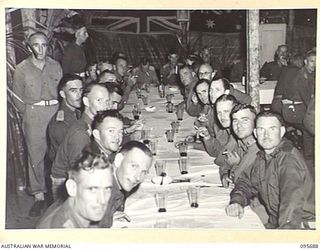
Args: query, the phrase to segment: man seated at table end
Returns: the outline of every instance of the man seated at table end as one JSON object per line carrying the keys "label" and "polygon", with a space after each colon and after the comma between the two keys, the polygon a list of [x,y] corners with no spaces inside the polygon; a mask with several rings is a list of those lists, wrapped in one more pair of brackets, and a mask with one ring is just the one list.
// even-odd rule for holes
{"label": "man seated at table end", "polygon": [[151,152],[149,148],[144,144],[138,141],[130,141],[123,145],[121,149],[116,155],[114,161],[114,170],[113,179],[114,183],[112,191],[111,199],[107,211],[104,217],[100,223],[98,227],[109,228],[113,225],[113,216],[117,211],[117,218],[123,217],[128,219],[128,217],[124,212],[123,214],[125,200],[127,197],[137,190],[139,186],[143,181],[151,166],[153,161],[153,157]]}
{"label": "man seated at table end", "polygon": [[226,209],[226,215],[242,218],[244,211],[244,207],[248,205],[253,198],[257,197],[265,207],[268,217],[267,223],[263,224],[266,228],[275,229],[297,229],[304,228],[308,229],[313,228],[315,217],[315,208],[314,185],[304,159],[300,152],[294,147],[290,141],[283,137],[285,133],[285,129],[282,119],[278,114],[268,111],[257,114],[255,131],[254,133],[262,150],[257,153],[256,159],[249,170],[243,172],[235,184],[235,187],[230,194],[230,202]]}

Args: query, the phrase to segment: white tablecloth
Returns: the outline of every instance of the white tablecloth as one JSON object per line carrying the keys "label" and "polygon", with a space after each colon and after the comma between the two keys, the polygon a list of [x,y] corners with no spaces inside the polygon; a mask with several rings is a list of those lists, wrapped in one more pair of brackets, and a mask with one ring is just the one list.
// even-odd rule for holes
{"label": "white tablecloth", "polygon": [[[137,192],[130,196],[127,200],[125,206],[125,212],[131,218],[131,222],[119,221],[114,221],[114,227],[145,228],[155,228],[159,227],[178,228],[230,228],[253,229],[262,229],[264,228],[257,215],[248,208],[245,209],[245,216],[241,219],[227,216],[225,213],[225,208],[229,201],[229,194],[231,190],[223,188],[220,182],[218,166],[214,164],[214,158],[211,157],[204,151],[189,149],[188,154],[190,167],[188,175],[183,175],[184,178],[190,178],[190,182],[173,183],[160,186],[151,182],[151,179],[156,176],[154,167],[152,166],[149,173]],[[144,119],[147,127],[152,127],[151,136],[158,138],[158,152],[155,159],[166,159],[167,175],[175,179],[182,177],[178,166],[179,152],[175,145],[176,142],[184,140],[187,135],[194,134],[193,125],[195,118],[188,116],[185,111],[184,118],[180,123],[181,124],[179,133],[175,134],[175,138],[173,143],[168,143],[165,134],[165,130],[171,127],[170,123],[177,120],[175,113],[167,113],[165,110],[166,99],[161,99],[158,94],[156,87],[151,87],[151,91],[149,94],[149,105],[156,106],[156,111],[152,113],[142,110],[142,119]],[[200,193],[199,208],[193,208],[190,207],[186,191],[188,186],[201,186]],[[154,194],[160,190],[166,190],[168,195],[167,204],[167,212],[159,213],[156,204]],[[132,117],[131,113],[133,106],[138,100],[134,90],[130,96],[128,104],[122,112],[125,116]],[[173,101],[176,104],[182,101],[182,97],[178,91],[175,91]]]}

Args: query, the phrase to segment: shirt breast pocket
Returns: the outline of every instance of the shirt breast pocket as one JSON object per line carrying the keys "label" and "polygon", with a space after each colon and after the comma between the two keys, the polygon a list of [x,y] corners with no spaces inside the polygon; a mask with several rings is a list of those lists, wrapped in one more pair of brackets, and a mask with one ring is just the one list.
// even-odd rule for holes
{"label": "shirt breast pocket", "polygon": [[38,99],[41,93],[41,80],[36,77],[32,74],[26,74],[25,77],[25,88],[24,95],[28,98],[34,99]]}

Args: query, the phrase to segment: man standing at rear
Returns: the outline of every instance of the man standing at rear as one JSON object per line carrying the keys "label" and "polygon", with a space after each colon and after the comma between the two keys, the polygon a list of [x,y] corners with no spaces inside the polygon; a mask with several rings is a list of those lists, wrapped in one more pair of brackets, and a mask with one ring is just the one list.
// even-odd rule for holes
{"label": "man standing at rear", "polygon": [[86,76],[85,75],[85,69],[87,65],[87,62],[85,54],[82,46],[86,41],[89,36],[87,30],[83,21],[79,20],[77,24],[75,24],[75,29],[74,38],[75,40],[69,44],[66,48],[61,62],[63,70],[63,74],[71,73],[75,73],[80,75],[82,77]]}
{"label": "man standing at rear", "polygon": [[13,90],[15,94],[15,103],[18,109],[23,115],[23,130],[29,155],[29,165],[28,163],[30,192],[34,197],[34,203],[29,212],[29,215],[34,217],[39,216],[41,211],[44,207],[44,193],[46,193],[44,171],[44,158],[47,148],[46,132],[48,123],[58,108],[57,91],[57,87],[62,75],[62,69],[58,62],[47,56],[48,42],[47,36],[41,32],[37,32],[29,36],[27,43],[29,50],[32,54],[18,65],[14,73]]}

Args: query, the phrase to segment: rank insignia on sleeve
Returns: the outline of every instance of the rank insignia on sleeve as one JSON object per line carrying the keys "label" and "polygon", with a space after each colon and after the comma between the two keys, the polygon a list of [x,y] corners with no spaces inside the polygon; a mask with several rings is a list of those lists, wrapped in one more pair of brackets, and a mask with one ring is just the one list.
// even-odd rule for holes
{"label": "rank insignia on sleeve", "polygon": [[57,112],[56,121],[64,121],[64,111],[63,110],[60,110]]}

